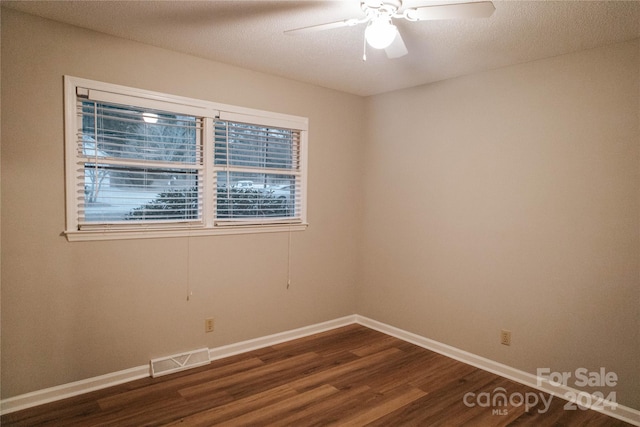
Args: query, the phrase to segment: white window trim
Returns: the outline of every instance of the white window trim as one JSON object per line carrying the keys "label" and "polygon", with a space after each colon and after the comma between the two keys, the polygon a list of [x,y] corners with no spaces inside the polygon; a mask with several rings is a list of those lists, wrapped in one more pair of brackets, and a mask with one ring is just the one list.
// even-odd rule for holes
{"label": "white window trim", "polygon": [[[64,75],[65,158],[66,208],[66,224],[64,233],[69,241],[82,241],[177,237],[299,231],[307,228],[306,198],[307,194],[307,163],[308,119],[303,117],[252,109],[139,89]],[[77,186],[77,178],[73,171],[76,160],[77,132],[78,127],[76,110],[77,88],[85,88],[95,97],[105,101],[122,103],[122,98],[131,97],[132,105],[167,110],[167,103],[172,104],[172,110],[202,117],[206,123],[203,133],[204,176],[203,217],[202,222],[197,224],[138,224],[126,227],[119,227],[115,225],[97,225],[88,229],[78,230],[77,203],[73,195]],[[301,180],[301,208],[298,222],[284,223],[274,223],[268,219],[261,223],[216,225],[213,215],[213,207],[215,203],[215,188],[213,188],[213,137],[209,133],[215,119],[246,122],[255,124],[300,130]]]}

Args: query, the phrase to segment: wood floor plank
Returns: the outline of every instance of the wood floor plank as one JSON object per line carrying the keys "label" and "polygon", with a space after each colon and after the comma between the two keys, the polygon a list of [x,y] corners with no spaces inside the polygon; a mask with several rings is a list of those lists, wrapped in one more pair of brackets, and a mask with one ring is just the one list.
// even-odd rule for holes
{"label": "wood floor plank", "polygon": [[391,413],[409,404],[426,395],[424,391],[414,387],[410,387],[391,398],[380,401],[376,406],[362,409],[356,414],[343,420],[340,420],[332,425],[336,426],[353,427],[366,425]]}
{"label": "wood floor plank", "polygon": [[299,379],[308,378],[315,374],[323,372],[331,368],[354,361],[354,356],[347,352],[341,352],[329,357],[319,357],[307,363],[287,369],[285,376],[281,371],[273,371],[257,377],[240,382],[234,383],[224,389],[238,399],[279,385],[286,384],[292,385],[293,382]]}
{"label": "wood floor plank", "polygon": [[494,382],[499,381],[499,377],[476,368],[474,371],[462,378],[454,378],[447,381],[446,385],[436,388],[435,385],[427,391],[424,397],[388,415],[372,425],[385,426],[391,423],[398,423],[399,425],[417,423],[416,425],[429,425],[436,424],[444,419],[452,425],[459,425],[456,417],[467,412],[468,408],[464,404],[464,393],[482,390]]}
{"label": "wood floor plank", "polygon": [[209,409],[180,419],[167,425],[174,426],[180,425],[193,427],[198,426],[208,426],[216,424],[242,414],[256,410],[294,396],[298,394],[294,389],[287,385],[283,385],[239,400],[235,400],[227,404]]}
{"label": "wood floor plank", "polygon": [[395,348],[392,348],[364,357],[358,360],[333,367],[326,370],[291,382],[290,385],[297,389],[303,389],[316,386],[322,383],[333,381],[346,375],[355,375],[359,374],[366,375],[371,375],[369,368],[378,364],[382,361],[391,357],[400,355],[401,351]]}
{"label": "wood floor plank", "polygon": [[476,425],[490,425],[498,427],[510,425],[524,414],[526,407],[523,405],[519,405],[520,401],[509,400],[508,396],[516,396],[519,400],[518,396],[524,396],[527,390],[531,390],[530,388],[503,378],[499,378],[498,380],[491,383],[491,387],[484,387],[476,392],[476,396],[482,392],[489,393],[489,396],[493,399],[497,393],[504,391],[507,400],[505,405],[494,400],[496,404],[489,407],[480,407],[475,411],[465,411],[456,420],[464,421],[465,424]]}
{"label": "wood floor plank", "polygon": [[465,399],[466,393],[494,393],[503,389],[508,394],[541,393],[536,390],[360,325],[350,325],[334,330],[214,361],[210,365],[157,378],[147,378],[1,416],[1,426],[119,426],[259,426],[267,425],[305,427],[333,425],[348,426],[545,426],[624,426],[629,425],[591,410],[567,411],[563,400],[554,397],[548,407],[538,404],[529,408],[511,403],[505,406],[470,405]]}
{"label": "wood floor plank", "polygon": [[417,387],[431,392],[436,390],[456,379],[464,377],[464,375],[477,371],[475,367],[461,363],[441,355],[436,355],[427,366],[423,366],[421,370],[417,370],[410,380],[411,384]]}
{"label": "wood floor plank", "polygon": [[206,384],[219,378],[246,371],[250,369],[259,367],[264,365],[264,362],[257,358],[250,358],[236,363],[218,368],[210,369],[190,375],[186,375],[178,378],[172,381],[159,382],[145,387],[136,389],[99,399],[98,403],[103,411],[113,407],[121,406],[125,403],[132,403],[142,400],[148,400],[152,399],[156,396],[165,397],[172,394],[178,394],[178,390],[186,388],[189,385]]}
{"label": "wood floor plank", "polygon": [[57,420],[50,425],[58,426],[81,427],[89,425],[114,426],[123,427],[131,427],[154,423],[173,415],[178,407],[185,407],[186,402],[179,396],[158,400],[151,402],[133,406],[112,407],[109,411],[94,414],[81,419],[63,420]]}
{"label": "wood floor plank", "polygon": [[350,409],[361,406],[364,402],[368,400],[366,394],[371,398],[372,393],[370,387],[366,386],[359,386],[359,387],[344,389],[337,393],[315,402],[303,411],[298,411],[281,418],[273,425],[288,426],[302,426],[325,425],[332,420],[336,422]]}
{"label": "wood floor plank", "polygon": [[360,343],[364,345],[374,340],[379,338],[375,331],[368,329],[363,330],[359,325],[353,324],[287,342],[280,343],[273,346],[278,352],[287,353],[302,351],[309,352],[315,352],[321,354],[329,355],[336,351],[344,351],[345,348],[344,343],[349,343],[350,348]]}
{"label": "wood floor plank", "polygon": [[[384,375],[369,375],[363,381],[372,388],[382,393],[385,393],[419,376],[425,366],[429,366],[430,362],[435,354],[430,352],[426,353],[422,352],[403,352],[397,357],[385,364],[376,365],[378,372],[383,369]],[[346,386],[354,379],[348,376],[345,376],[335,381],[336,386]]]}
{"label": "wood floor plank", "polygon": [[351,350],[352,353],[360,357],[362,357],[379,352],[381,351],[398,345],[398,339],[390,336],[385,336],[381,338],[374,341],[372,340],[366,343]]}
{"label": "wood floor plank", "polygon": [[100,414],[100,408],[96,401],[91,402],[77,402],[73,404],[68,404],[64,406],[60,406],[58,402],[49,403],[38,407],[3,415],[1,419],[0,425],[5,426],[9,425],[32,426],[45,426],[52,420],[60,421],[77,419],[79,413],[84,417],[88,417],[94,414]]}
{"label": "wood floor plank", "polygon": [[206,393],[210,393],[215,390],[230,386],[235,383],[245,383],[252,379],[258,378],[267,374],[275,372],[282,372],[284,376],[288,370],[296,366],[303,365],[313,360],[317,360],[319,356],[314,353],[306,353],[283,360],[268,364],[242,372],[217,379],[216,380],[180,389],[179,394],[185,397],[191,397]]}
{"label": "wood floor plank", "polygon": [[276,403],[251,411],[226,422],[218,424],[223,426],[238,427],[236,426],[262,425],[273,424],[284,415],[299,411],[305,406],[319,400],[338,392],[338,389],[330,385],[323,385],[319,387],[293,396]]}

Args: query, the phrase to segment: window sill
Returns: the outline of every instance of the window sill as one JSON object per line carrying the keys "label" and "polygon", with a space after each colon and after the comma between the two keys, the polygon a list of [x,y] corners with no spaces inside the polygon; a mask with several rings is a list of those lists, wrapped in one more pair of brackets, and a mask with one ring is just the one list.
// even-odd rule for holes
{"label": "window sill", "polygon": [[109,229],[74,231],[64,231],[63,233],[69,242],[84,241],[119,240],[157,238],[192,237],[223,235],[250,234],[280,232],[299,231],[304,231],[309,225],[305,223],[299,224],[256,225],[236,226],[230,226],[211,228],[182,228],[178,229],[174,228],[156,229],[117,230]]}

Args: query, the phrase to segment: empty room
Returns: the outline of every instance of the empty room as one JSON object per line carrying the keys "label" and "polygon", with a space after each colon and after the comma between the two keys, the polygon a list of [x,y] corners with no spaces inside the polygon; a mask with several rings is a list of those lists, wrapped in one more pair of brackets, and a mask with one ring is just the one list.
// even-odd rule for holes
{"label": "empty room", "polygon": [[446,1],[402,0],[296,1],[1,1],[0,286],[0,420],[3,425],[187,425],[381,425],[636,425],[640,426],[640,1]]}

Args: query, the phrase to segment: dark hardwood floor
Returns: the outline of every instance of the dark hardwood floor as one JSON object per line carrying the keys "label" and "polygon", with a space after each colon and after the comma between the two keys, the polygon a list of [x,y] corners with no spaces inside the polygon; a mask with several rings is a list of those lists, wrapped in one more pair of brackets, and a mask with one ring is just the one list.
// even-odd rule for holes
{"label": "dark hardwood floor", "polygon": [[[629,425],[591,410],[564,410],[565,401],[554,397],[546,409],[541,397],[550,398],[538,391],[359,325],[345,327],[213,362],[207,366],[155,379],[147,378],[2,416],[2,426],[138,426],[165,425],[198,426],[226,425],[339,426],[430,426],[434,425],[523,426],[606,426]],[[540,402],[527,410],[515,397],[504,406],[497,400],[495,406],[487,405],[486,397],[494,398],[503,388],[507,397],[528,396],[530,403],[536,395]]]}

